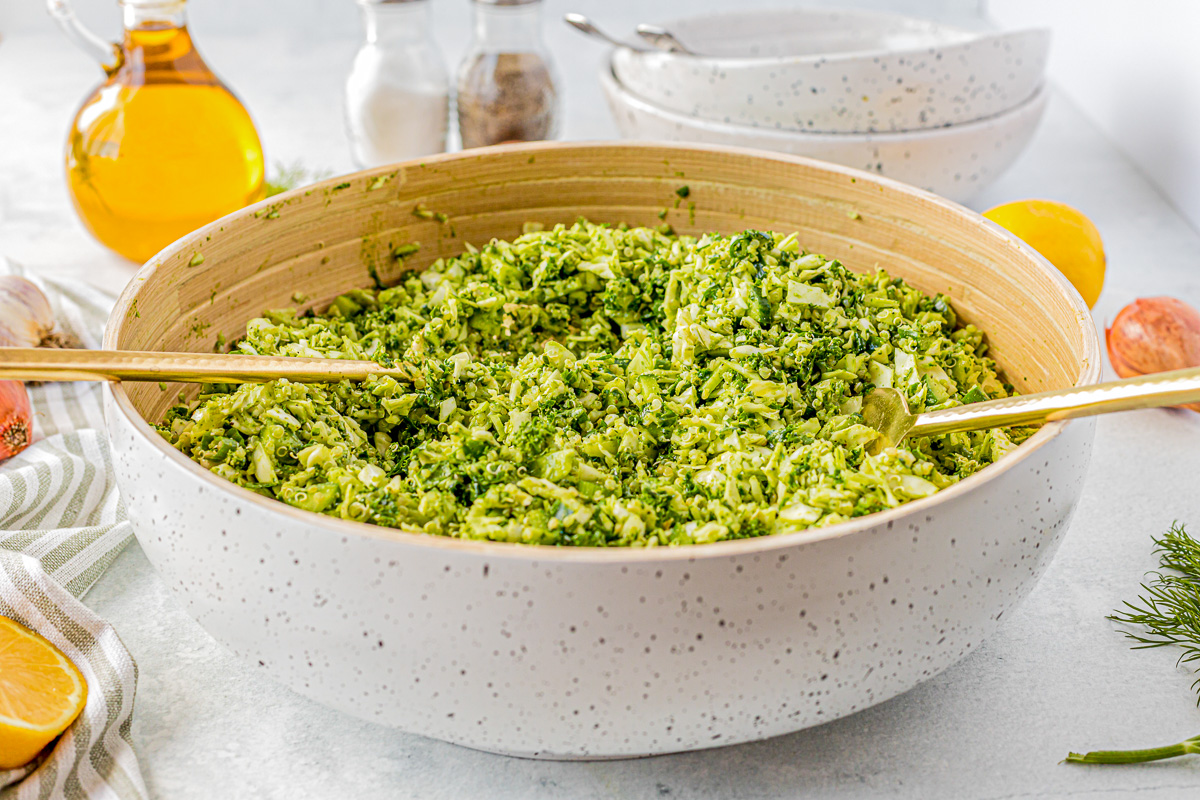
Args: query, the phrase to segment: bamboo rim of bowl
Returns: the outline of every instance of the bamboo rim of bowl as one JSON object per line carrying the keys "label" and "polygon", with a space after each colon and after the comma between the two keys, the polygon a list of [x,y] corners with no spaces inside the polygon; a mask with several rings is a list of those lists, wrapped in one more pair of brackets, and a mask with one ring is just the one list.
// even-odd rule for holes
{"label": "bamboo rim of bowl", "polygon": [[[604,547],[533,545],[415,533],[306,511],[256,493],[216,476],[169,445],[137,410],[121,382],[108,383],[115,409],[162,455],[168,465],[283,520],[307,524],[333,535],[375,538],[418,547],[443,549],[482,557],[536,561],[598,562],[623,564],[723,558],[764,553],[840,538],[929,512],[1018,466],[1073,424],[1084,424],[1082,419],[1048,423],[1008,455],[951,486],[925,498],[829,526],[767,536],[688,545],[645,547]],[[599,141],[518,143],[430,156],[399,164],[435,164],[485,152],[538,151],[547,149],[643,147],[684,151],[710,151],[803,165],[834,172],[917,198],[985,224],[982,229],[1006,241],[1051,278],[1061,288],[1074,309],[1084,344],[1083,364],[1074,386],[1097,384],[1101,373],[1099,339],[1090,310],[1072,284],[1039,253],[1008,231],[959,204],[919,188],[864,171],[800,156],[731,146],[611,140]],[[105,329],[103,349],[116,349],[117,336],[140,287],[165,257],[217,232],[225,220],[313,190],[335,185],[349,177],[363,177],[395,170],[397,163],[334,177],[277,195],[223,217],[172,243],[153,257],[134,275],[116,301]]]}

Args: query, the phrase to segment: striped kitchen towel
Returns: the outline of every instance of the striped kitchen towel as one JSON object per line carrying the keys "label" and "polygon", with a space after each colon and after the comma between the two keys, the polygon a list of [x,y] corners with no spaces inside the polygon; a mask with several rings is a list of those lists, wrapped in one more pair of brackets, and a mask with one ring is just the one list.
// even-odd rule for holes
{"label": "striped kitchen towel", "polygon": [[[28,388],[34,411],[34,445],[0,465],[0,614],[17,620],[55,644],[78,666],[90,687],[86,707],[68,731],[30,765],[16,770],[0,771],[0,800],[44,798],[142,800],[148,796],[129,737],[138,669],[114,630],[79,601],[133,537],[113,479],[111,459],[104,430],[100,383],[50,383]],[[41,280],[0,257],[0,273],[23,274],[39,285],[50,299],[60,326],[77,337],[89,348],[98,348],[112,298],[90,287]]]}

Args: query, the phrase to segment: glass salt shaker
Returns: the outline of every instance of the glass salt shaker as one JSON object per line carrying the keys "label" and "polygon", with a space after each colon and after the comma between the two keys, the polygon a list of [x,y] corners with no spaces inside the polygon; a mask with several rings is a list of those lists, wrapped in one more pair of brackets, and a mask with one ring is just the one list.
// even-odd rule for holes
{"label": "glass salt shaker", "polygon": [[459,128],[464,149],[510,141],[529,141],[555,138],[558,130],[559,102],[552,61],[542,38],[541,14],[543,0],[472,0],[474,21],[472,42],[459,68],[457,79]]}
{"label": "glass salt shaker", "polygon": [[354,161],[361,169],[445,151],[449,116],[449,79],[442,56],[432,36],[431,23],[431,0],[359,0],[367,38],[357,54],[345,88],[346,123]]}

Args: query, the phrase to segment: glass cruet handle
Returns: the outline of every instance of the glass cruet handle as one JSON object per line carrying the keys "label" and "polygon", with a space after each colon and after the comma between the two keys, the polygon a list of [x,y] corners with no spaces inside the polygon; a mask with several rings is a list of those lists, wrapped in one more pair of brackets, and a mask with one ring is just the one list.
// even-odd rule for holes
{"label": "glass cruet handle", "polygon": [[105,72],[111,75],[120,66],[122,59],[121,49],[115,44],[105,40],[90,31],[80,22],[68,0],[47,0],[48,11],[69,38],[79,47],[98,61]]}

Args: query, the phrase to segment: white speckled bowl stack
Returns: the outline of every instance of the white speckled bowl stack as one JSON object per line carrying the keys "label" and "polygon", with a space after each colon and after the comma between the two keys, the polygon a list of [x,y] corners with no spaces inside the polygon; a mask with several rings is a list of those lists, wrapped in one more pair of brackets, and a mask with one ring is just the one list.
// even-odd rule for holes
{"label": "white speckled bowl stack", "polygon": [[621,134],[628,138],[741,145],[820,158],[896,178],[963,202],[1005,171],[1026,147],[1041,117],[1047,97],[1041,87],[1049,46],[1049,32],[1042,29],[981,33],[905,17],[870,12],[791,10],[717,14],[670,21],[664,25],[702,57],[616,48],[601,69],[601,81]]}

